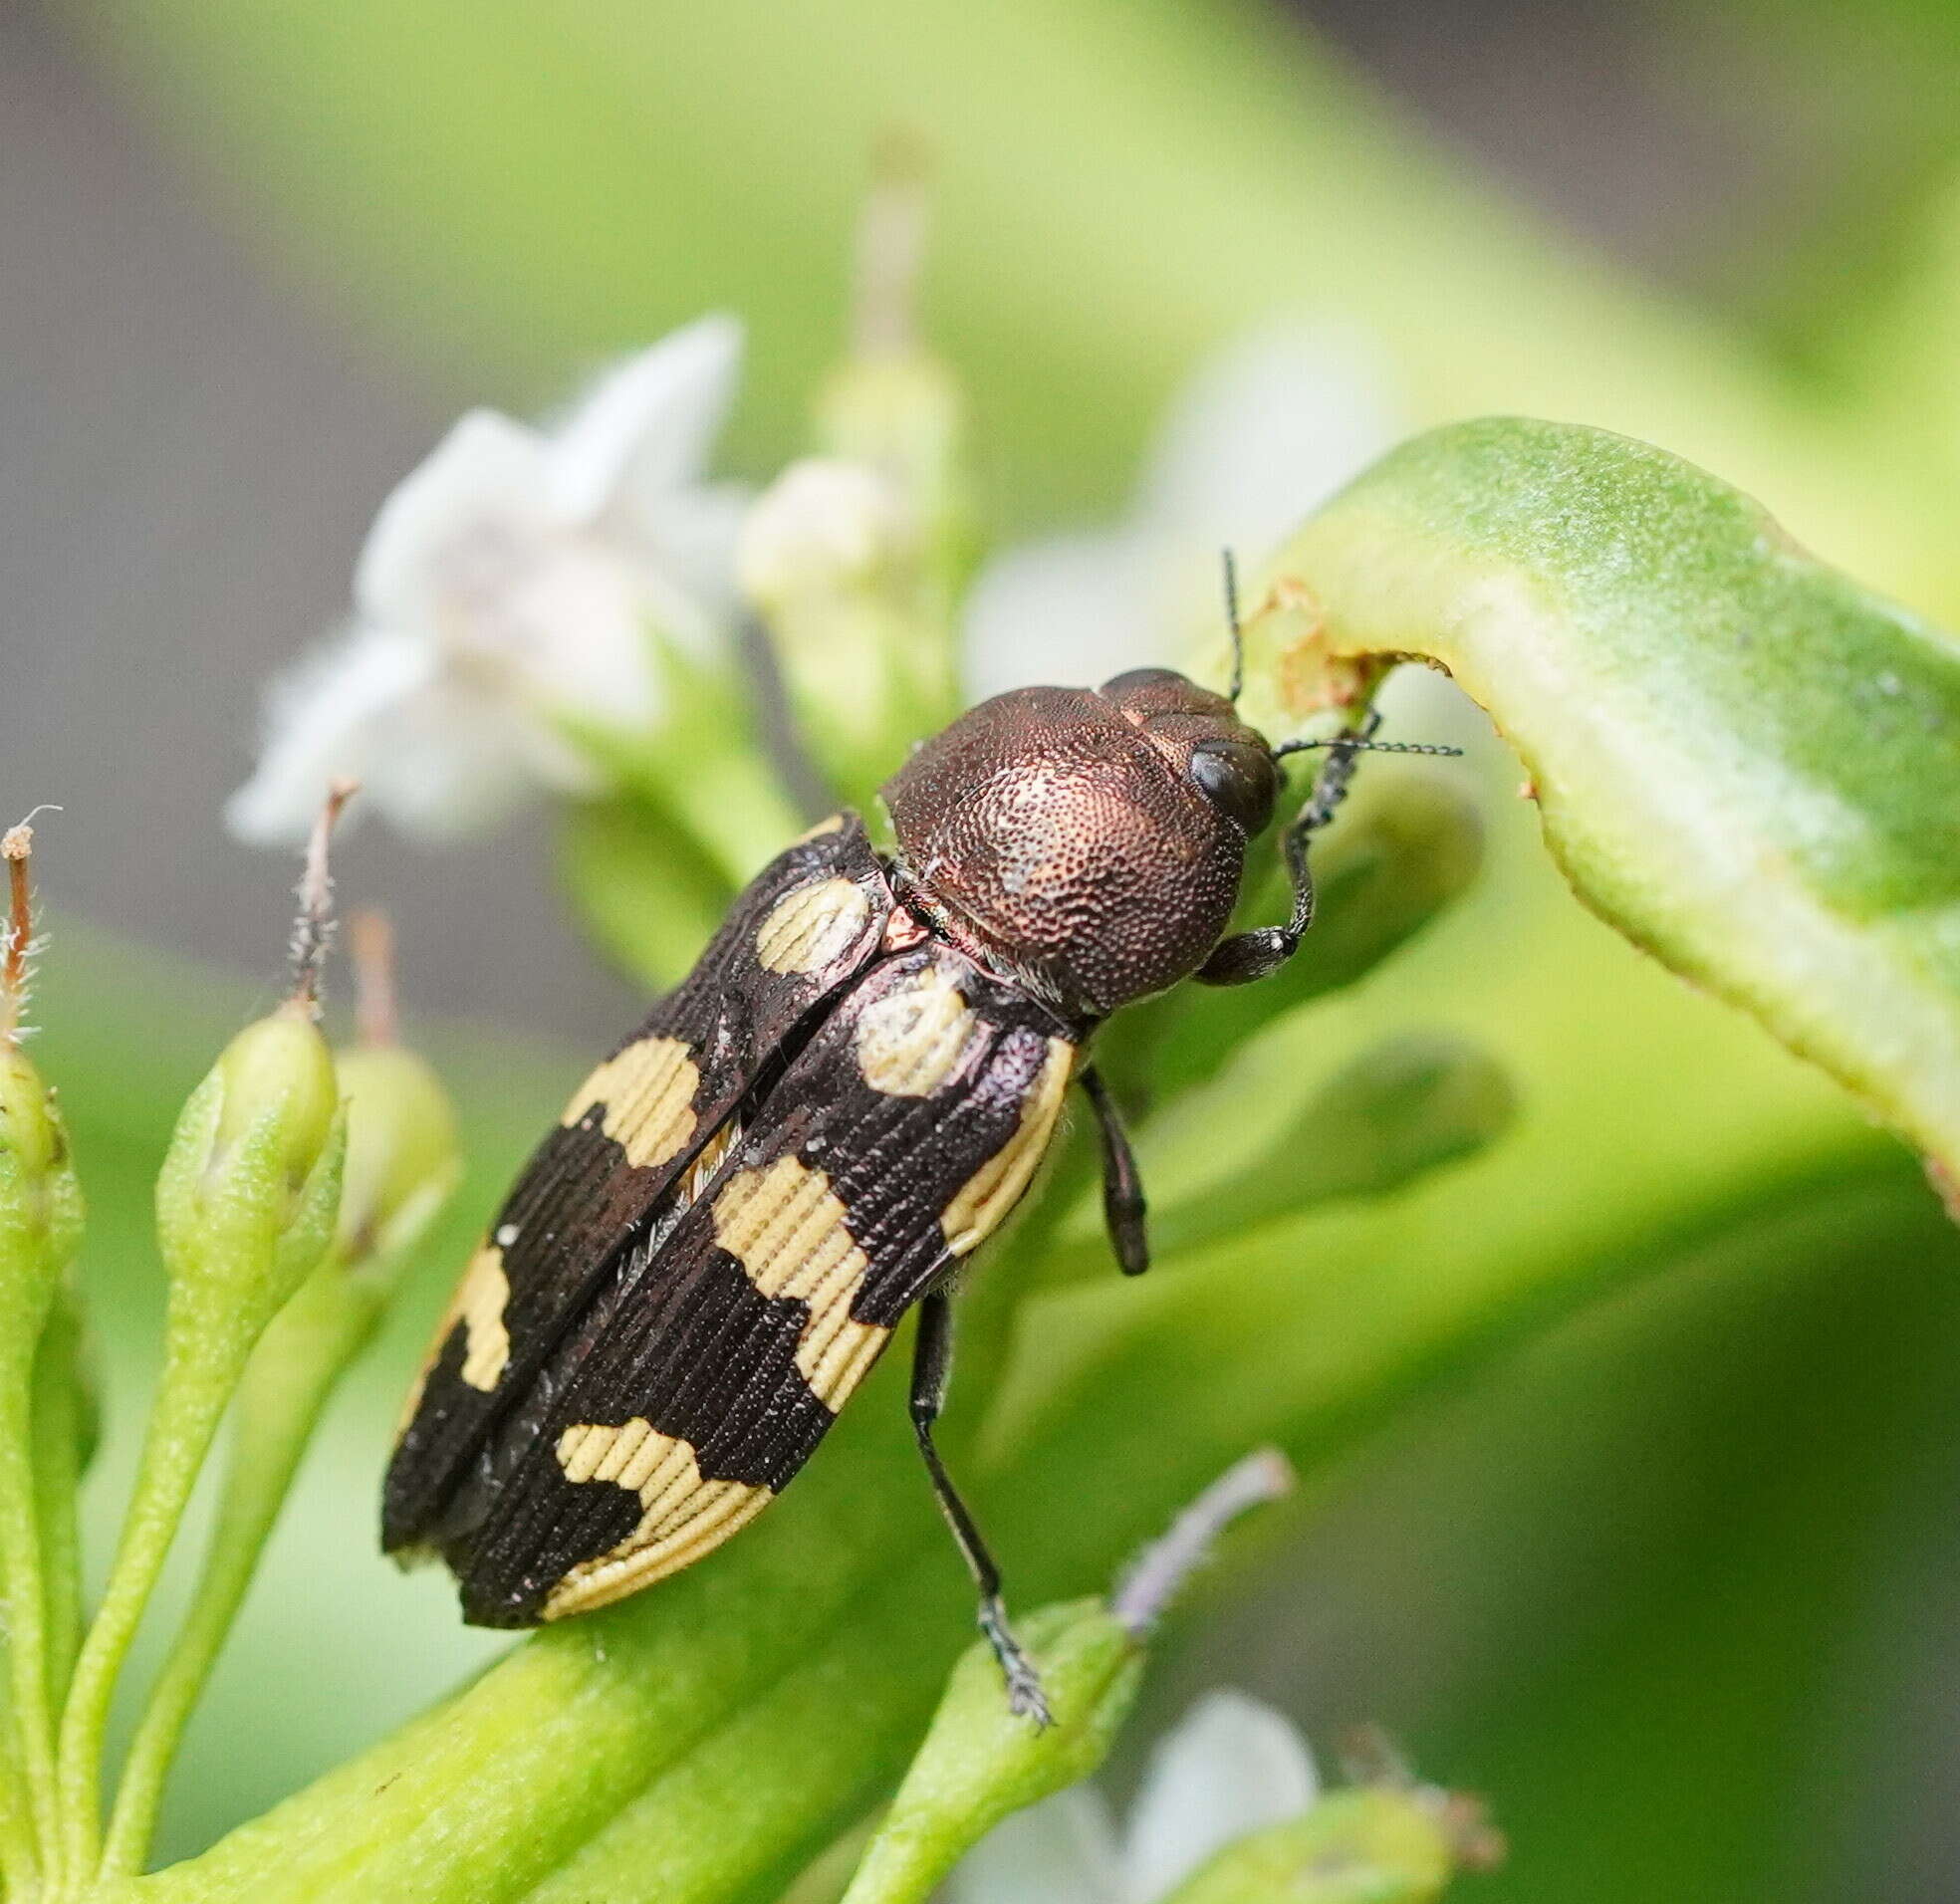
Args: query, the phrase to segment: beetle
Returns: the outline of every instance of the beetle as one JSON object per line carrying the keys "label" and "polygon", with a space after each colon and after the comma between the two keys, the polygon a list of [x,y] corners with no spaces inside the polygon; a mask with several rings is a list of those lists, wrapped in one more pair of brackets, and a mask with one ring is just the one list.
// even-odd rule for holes
{"label": "beetle", "polygon": [[[1373,718],[1329,740],[1272,745],[1237,714],[1241,663],[1225,696],[1162,667],[1129,670],[1096,688],[1026,687],[985,700],[921,746],[880,791],[896,849],[881,853],[855,813],[826,820],[755,876],[686,978],[575,1090],[470,1259],[406,1408],[383,1488],[382,1546],[401,1557],[436,1551],[456,1574],[467,1621],[527,1626],[605,1605],[692,1563],[750,1522],[800,1470],[908,1310],[918,1310],[909,1411],[932,1488],[976,1584],[980,1615],[1016,1712],[1047,1720],[1039,1679],[1008,1626],[998,1569],[933,1443],[951,1358],[950,1278],[1004,1222],[1051,1144],[1069,1083],[1080,1083],[1101,1125],[1108,1232],[1123,1272],[1147,1267],[1143,1198],[1123,1126],[1086,1051],[1106,1017],[1187,977],[1228,985],[1266,977],[1291,957],[1314,916],[1308,842],[1341,804],[1359,750],[1455,752],[1372,741]],[[1229,934],[1250,842],[1270,825],[1289,753],[1329,747],[1309,800],[1282,837],[1294,898],[1288,922]]]}

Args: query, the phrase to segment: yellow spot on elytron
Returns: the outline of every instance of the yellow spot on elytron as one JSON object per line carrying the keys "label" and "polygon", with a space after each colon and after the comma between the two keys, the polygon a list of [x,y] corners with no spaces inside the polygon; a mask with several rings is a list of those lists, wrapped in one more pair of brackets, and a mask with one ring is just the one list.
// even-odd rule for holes
{"label": "yellow spot on elytron", "polygon": [[501,1249],[488,1245],[474,1254],[454,1298],[454,1307],[466,1329],[466,1349],[460,1372],[463,1381],[485,1393],[497,1386],[509,1362],[510,1343],[504,1316],[510,1291]]}
{"label": "yellow spot on elytron", "polygon": [[890,1095],[918,1097],[929,1095],[953,1074],[973,1033],[977,1020],[951,970],[934,962],[923,967],[898,989],[862,1008],[856,1031],[856,1051],[860,1071],[870,1087]]}
{"label": "yellow spot on elytron", "polygon": [[794,843],[799,844],[808,843],[820,837],[841,831],[844,825],[844,817],[841,813],[833,815],[817,824],[800,835]]}
{"label": "yellow spot on elytron", "polygon": [[799,1339],[794,1361],[815,1394],[835,1411],[843,1404],[889,1337],[889,1328],[853,1319],[851,1310],[870,1265],[848,1229],[847,1213],[824,1173],[786,1156],[761,1169],[738,1170],[713,1200],[713,1221],[718,1244],[739,1262],[752,1284],[765,1298],[801,1300],[810,1309]]}
{"label": "yellow spot on elytron", "polygon": [[397,1425],[397,1439],[419,1410],[429,1376],[458,1320],[465,1326],[465,1352],[459,1373],[463,1382],[486,1393],[495,1387],[508,1365],[510,1346],[504,1313],[510,1295],[501,1248],[486,1243],[473,1254],[438,1323],[423,1366],[404,1403]]}
{"label": "yellow spot on elytron", "polygon": [[668,1161],[686,1147],[697,1124],[693,1103],[700,1075],[684,1041],[657,1035],[638,1040],[599,1067],[574,1093],[561,1121],[567,1127],[577,1126],[595,1110],[601,1111],[604,1133],[620,1144],[632,1167],[653,1167]]}
{"label": "yellow spot on elytron", "polygon": [[816,972],[842,956],[858,939],[870,915],[869,899],[858,885],[844,877],[833,877],[794,888],[777,901],[758,930],[755,945],[758,961],[766,969],[783,975]]}
{"label": "yellow spot on elytron", "polygon": [[1031,1085],[1016,1128],[1002,1148],[975,1173],[947,1205],[941,1220],[949,1249],[956,1255],[968,1254],[986,1240],[1021,1197],[1050,1143],[1072,1068],[1076,1048],[1066,1039],[1050,1038],[1044,1065]]}
{"label": "yellow spot on elytron", "polygon": [[746,1524],[774,1497],[768,1488],[735,1481],[704,1479],[692,1444],[653,1429],[647,1420],[635,1417],[620,1425],[576,1424],[563,1431],[555,1453],[568,1481],[611,1483],[639,1496],[642,1516],[632,1533],[609,1552],[572,1567],[548,1596],[543,1615],[548,1620],[611,1603],[695,1561]]}
{"label": "yellow spot on elytron", "polygon": [[852,1319],[847,1305],[836,1305],[822,1314],[813,1313],[800,1338],[794,1361],[814,1394],[833,1413],[839,1412],[890,1338],[890,1328]]}
{"label": "yellow spot on elytron", "polygon": [[767,1298],[797,1298],[819,1307],[837,1291],[854,1292],[869,1265],[849,1232],[844,1204],[832,1193],[828,1177],[792,1156],[779,1158],[764,1169],[738,1170],[713,1200],[713,1222],[718,1244],[739,1261],[752,1284]]}

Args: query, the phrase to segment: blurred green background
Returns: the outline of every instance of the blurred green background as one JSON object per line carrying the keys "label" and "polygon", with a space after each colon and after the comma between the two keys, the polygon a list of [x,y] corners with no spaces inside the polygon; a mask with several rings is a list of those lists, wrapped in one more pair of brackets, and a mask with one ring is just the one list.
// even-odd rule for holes
{"label": "blurred green background", "polygon": [[[1342,324],[1384,352],[1411,425],[1499,408],[1602,424],[1653,439],[1757,493],[1818,551],[1950,623],[1960,612],[1952,502],[1960,438],[1960,8],[1794,0],[1259,4],[1160,0],[833,0],[833,5],[392,0],[296,9],[247,0],[78,2],[0,15],[0,809],[66,803],[43,836],[45,887],[70,914],[40,1009],[89,1179],[111,1445],[92,1486],[99,1549],[121,1491],[160,1305],[144,1241],[146,1183],[174,1105],[223,1036],[273,995],[286,871],[221,839],[216,807],[248,765],[260,681],[343,608],[351,557],[376,500],[465,403],[533,409],[606,355],[713,306],[749,319],[752,357],[729,465],[763,475],[800,441],[804,392],[838,349],[847,243],[872,137],[895,120],[931,136],[941,176],[928,322],[970,384],[989,511],[1005,534],[1103,518],[1121,508],[1155,416],[1192,362],[1243,325],[1281,316]],[[1323,1743],[1364,1717],[1388,1723],[1434,1777],[1487,1790],[1516,1847],[1491,1899],[1935,1900],[1955,1895],[1954,1497],[1960,1252],[1908,1160],[1741,1022],[1685,995],[1577,911],[1544,864],[1502,748],[1482,740],[1495,862],[1476,898],[1363,992],[1356,1025],[1317,1019],[1269,1067],[1416,1015],[1498,1043],[1524,1081],[1528,1118],[1612,1182],[1615,1066],[1659,1063],[1701,1122],[1736,1104],[1736,1154],[1666,1197],[1641,1155],[1624,1159],[1636,1195],[1554,1313],[1510,1317],[1315,1477],[1312,1527],[1266,1551],[1254,1587],[1191,1625],[1133,1731],[1139,1741],[1201,1686],[1227,1679],[1282,1700]],[[442,1293],[436,1266],[337,1410],[185,1761],[163,1848],[188,1851],[418,1707],[496,1645],[456,1628],[441,1580],[397,1581],[372,1553],[369,1494],[404,1369]],[[474,1174],[450,1241],[472,1226],[589,1043],[633,1009],[563,920],[541,828],[433,857],[364,832],[344,857],[346,888],[398,910],[409,1000],[477,1025],[438,1036],[471,1126]],[[1506,1046],[1493,1004],[1545,1022]]]}

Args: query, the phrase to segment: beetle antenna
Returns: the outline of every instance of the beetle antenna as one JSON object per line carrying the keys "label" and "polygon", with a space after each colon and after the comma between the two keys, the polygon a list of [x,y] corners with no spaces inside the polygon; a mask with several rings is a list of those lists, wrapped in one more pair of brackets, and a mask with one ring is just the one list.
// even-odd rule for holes
{"label": "beetle antenna", "polygon": [[1233,658],[1228,698],[1235,706],[1242,692],[1244,676],[1244,646],[1239,604],[1235,556],[1230,547],[1221,550],[1226,617],[1232,643]]}
{"label": "beetle antenna", "polygon": [[1353,733],[1345,733],[1333,737],[1285,742],[1271,751],[1276,759],[1312,750],[1333,749],[1445,757],[1461,757],[1464,749],[1450,745],[1375,741]]}

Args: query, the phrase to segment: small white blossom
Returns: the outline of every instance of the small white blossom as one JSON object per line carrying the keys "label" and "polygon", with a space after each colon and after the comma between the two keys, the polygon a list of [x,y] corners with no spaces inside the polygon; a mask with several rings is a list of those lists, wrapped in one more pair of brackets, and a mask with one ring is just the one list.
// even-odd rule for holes
{"label": "small white blossom", "polygon": [[757,499],[743,524],[737,554],[738,579],[744,595],[765,608],[795,597],[839,591],[867,581],[909,545],[913,527],[903,498],[888,476],[866,464],[840,458],[810,457],[791,464]]}
{"label": "small white blossom", "polygon": [[538,787],[590,791],[597,771],[562,732],[562,721],[643,730],[658,723],[661,698],[655,635],[706,654],[732,598],[733,542],[747,498],[736,488],[705,483],[701,474],[732,392],[742,340],[734,321],[713,316],[686,327],[607,373],[553,429],[532,428],[488,409],[469,412],[381,505],[355,569],[353,622],[339,641],[295,669],[269,693],[262,759],[226,810],[233,832],[264,844],[303,839],[329,779],[358,778],[370,805],[409,833],[437,839],[486,825]]}
{"label": "small white blossom", "polygon": [[1311,511],[1405,433],[1391,365],[1369,339],[1349,331],[1296,326],[1250,333],[1201,367],[1169,407],[1127,519],[1104,531],[1040,540],[1005,552],[984,568],[967,602],[965,673],[974,698],[1032,682],[1095,683],[1131,666],[1180,663],[1194,639],[1220,625],[1222,549],[1254,563]]}
{"label": "small white blossom", "polygon": [[1304,1813],[1320,1794],[1316,1769],[1308,1748],[1290,1721],[1269,1706],[1234,1691],[1220,1691],[1203,1698],[1157,1746],[1120,1833],[1106,1805],[1090,1786],[1078,1786],[1005,1819],[967,1856],[945,1889],[946,1904],[1158,1904],[1226,1845]]}

